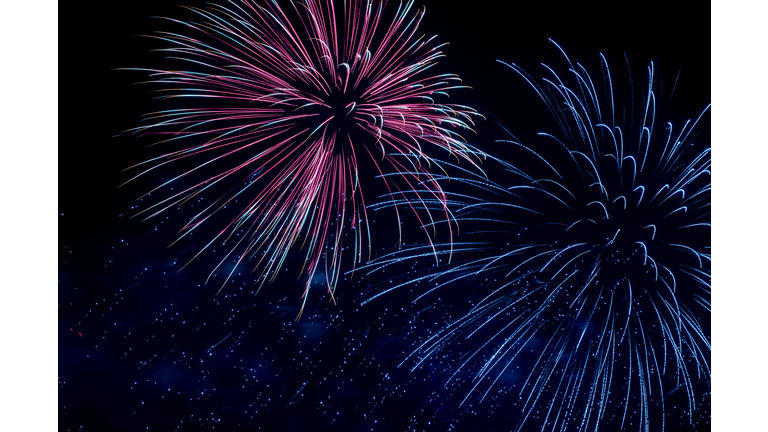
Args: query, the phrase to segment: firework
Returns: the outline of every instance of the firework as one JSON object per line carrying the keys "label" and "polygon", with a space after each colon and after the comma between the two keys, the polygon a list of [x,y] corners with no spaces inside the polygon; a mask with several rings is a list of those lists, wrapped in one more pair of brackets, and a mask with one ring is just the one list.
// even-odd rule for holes
{"label": "firework", "polygon": [[[163,134],[162,145],[178,147],[135,166],[145,168],[133,178],[176,168],[175,175],[150,192],[154,200],[138,214],[150,218],[186,203],[201,206],[179,232],[181,239],[211,219],[222,220],[211,239],[192,260],[209,248],[225,248],[225,257],[212,273],[223,270],[229,280],[242,263],[252,258],[261,284],[275,278],[293,246],[306,250],[301,275],[307,279],[303,302],[314,280],[327,286],[331,299],[341,274],[343,250],[358,264],[370,256],[370,228],[362,186],[366,177],[379,176],[393,200],[403,189],[413,190],[420,184],[432,184],[422,199],[445,202],[445,195],[429,173],[439,159],[452,157],[474,165],[470,149],[459,133],[472,127],[476,112],[470,107],[435,102],[461,86],[458,76],[429,72],[443,54],[433,38],[419,37],[417,31],[424,12],[411,13],[413,2],[400,3],[392,20],[386,20],[384,2],[353,0],[341,3],[321,0],[259,2],[242,0],[205,9],[187,8],[202,19],[197,23],[165,18],[183,27],[183,33],[161,32],[151,36],[170,45],[160,50],[185,66],[179,69],[129,69],[150,72],[164,99],[184,100],[182,107],[146,114],[148,125],[129,130],[133,134]],[[421,218],[450,218],[445,204],[438,215],[418,210],[432,208],[416,199],[407,203]]]}
{"label": "firework", "polygon": [[[709,392],[710,350],[708,323],[710,308],[710,218],[711,158],[709,145],[694,144],[693,139],[705,126],[708,106],[696,120],[677,125],[659,120],[655,68],[651,62],[641,97],[635,97],[636,88],[617,86],[601,53],[602,74],[596,83],[583,65],[571,62],[563,51],[568,67],[566,75],[546,66],[549,75],[538,82],[514,64],[505,64],[530,84],[549,109],[559,129],[557,133],[540,133],[536,144],[513,139],[502,140],[510,155],[509,162],[494,160],[504,168],[509,184],[494,183],[466,171],[452,177],[452,185],[459,184],[449,200],[464,233],[453,245],[454,263],[424,275],[410,274],[368,300],[405,287],[422,293],[414,302],[421,305],[412,326],[429,326],[429,336],[422,338],[403,363],[415,370],[428,364],[448,374],[445,387],[460,392],[459,404],[465,407],[512,394],[521,408],[516,430],[588,431],[605,430],[663,430],[670,414],[681,414],[693,425],[695,412]],[[407,263],[425,255],[428,248],[417,247],[380,257],[365,268],[372,272]],[[664,403],[673,394],[684,402],[673,408]]]}

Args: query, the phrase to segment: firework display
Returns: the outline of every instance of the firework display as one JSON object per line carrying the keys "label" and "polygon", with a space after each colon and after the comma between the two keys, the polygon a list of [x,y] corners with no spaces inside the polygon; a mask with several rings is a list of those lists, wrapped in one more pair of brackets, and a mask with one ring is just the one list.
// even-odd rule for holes
{"label": "firework display", "polygon": [[[213,271],[223,268],[230,276],[250,258],[260,270],[260,283],[274,278],[292,248],[306,250],[303,277],[307,279],[304,301],[318,269],[331,297],[340,277],[343,255],[358,264],[370,255],[370,230],[363,185],[380,176],[393,199],[401,188],[411,189],[419,183],[430,184],[430,169],[439,169],[439,159],[453,157],[475,163],[460,132],[469,130],[477,113],[470,107],[437,102],[462,85],[456,75],[432,73],[431,69],[442,55],[439,45],[417,33],[424,12],[412,13],[413,1],[401,4],[389,20],[382,2],[354,1],[338,3],[318,0],[264,3],[247,0],[202,9],[188,8],[202,19],[196,23],[168,19],[182,26],[179,32],[159,32],[153,36],[170,47],[158,50],[179,61],[182,69],[133,69],[151,73],[151,83],[160,85],[161,98],[181,100],[179,107],[146,115],[147,125],[132,129],[133,134],[157,134],[167,138],[159,144],[181,147],[140,164],[138,177],[156,169],[178,173],[150,192],[162,196],[138,213],[149,218],[191,201],[204,208],[193,215],[181,230],[180,239],[213,218],[228,218],[195,257],[213,245],[226,250],[225,257]],[[444,192],[437,186],[420,198],[445,201]],[[445,205],[440,213],[423,217],[449,218]],[[417,199],[408,203],[413,209],[426,207]],[[181,190],[171,188],[183,179]]]}
{"label": "firework display", "polygon": [[[658,108],[654,63],[649,66],[641,86],[622,85],[602,54],[599,75],[565,56],[565,74],[546,66],[547,75],[538,81],[514,64],[505,64],[532,87],[551,112],[558,130],[540,133],[536,143],[523,143],[515,139],[500,140],[512,150],[513,157],[495,162],[504,169],[504,183],[491,182],[467,172],[451,180],[463,183],[462,194],[451,194],[451,204],[464,233],[453,246],[454,263],[428,272],[413,272],[367,301],[405,289],[421,294],[413,301],[419,310],[432,301],[436,311],[415,321],[425,335],[402,363],[415,370],[428,363],[448,376],[445,387],[462,395],[458,406],[467,406],[512,393],[521,411],[515,430],[626,430],[663,430],[667,417],[684,413],[689,425],[709,391],[710,363],[709,317],[710,309],[710,219],[711,159],[709,146],[694,139],[707,123],[708,106],[698,118],[681,123],[665,122]],[[419,259],[427,252],[423,246],[386,255],[365,268],[372,273]],[[664,402],[674,392],[684,393],[683,404],[672,409]]]}
{"label": "firework display", "polygon": [[[483,432],[576,431],[705,432],[711,428],[711,170],[709,44],[702,38],[710,24],[689,19],[688,5],[665,5],[649,27],[647,14],[620,13],[612,3],[586,8],[581,4],[485,2],[362,0],[241,0],[166,2],[154,0],[92,9],[98,20],[67,27],[80,38],[60,44],[73,52],[61,57],[84,73],[68,74],[67,125],[81,125],[84,112],[94,117],[63,145],[59,193],[58,430],[153,431],[422,431]],[[106,42],[97,55],[81,46],[96,34]]]}

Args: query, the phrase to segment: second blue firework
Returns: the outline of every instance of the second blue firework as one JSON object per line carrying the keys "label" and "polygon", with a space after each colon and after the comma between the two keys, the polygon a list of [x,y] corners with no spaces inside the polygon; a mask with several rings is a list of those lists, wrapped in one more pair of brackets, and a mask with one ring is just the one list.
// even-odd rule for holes
{"label": "second blue firework", "polygon": [[[615,79],[604,56],[600,55],[600,74],[592,74],[581,64],[570,60],[563,52],[565,67],[561,73],[545,65],[546,77],[536,80],[515,64],[503,63],[532,87],[552,114],[554,128],[525,143],[511,136],[503,140],[507,158],[492,161],[503,170],[497,183],[465,171],[464,176],[452,175],[451,204],[464,234],[454,243],[451,264],[435,267],[430,274],[411,272],[367,301],[406,287],[419,294],[414,302],[422,315],[413,321],[419,339],[401,365],[416,369],[427,366],[445,375],[445,387],[459,406],[470,407],[482,403],[513,403],[518,409],[516,430],[591,431],[600,430],[674,430],[678,424],[695,425],[709,390],[711,344],[708,327],[711,285],[710,215],[711,151],[708,142],[697,142],[697,136],[708,124],[709,106],[696,118],[681,123],[663,122],[654,63],[649,65],[640,84]],[[426,254],[426,248],[417,246],[379,258],[368,269],[373,272],[413,262]],[[442,256],[449,257],[448,244]]]}

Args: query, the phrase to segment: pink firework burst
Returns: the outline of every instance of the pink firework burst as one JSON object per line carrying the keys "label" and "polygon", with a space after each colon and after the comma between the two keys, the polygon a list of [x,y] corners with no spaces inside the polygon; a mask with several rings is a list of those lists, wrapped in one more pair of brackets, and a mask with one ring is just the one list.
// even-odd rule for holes
{"label": "pink firework burst", "polygon": [[[398,6],[391,21],[384,19],[384,2],[353,0],[339,2],[316,0],[269,2],[238,0],[225,7],[216,4],[208,9],[187,8],[203,18],[195,23],[169,19],[184,26],[189,35],[159,31],[154,37],[171,45],[161,50],[188,66],[182,70],[134,69],[152,73],[151,83],[161,84],[162,98],[187,98],[185,107],[146,114],[149,125],[130,130],[135,134],[167,134],[166,145],[180,142],[182,147],[137,165],[146,168],[134,178],[170,164],[178,167],[177,175],[151,191],[166,194],[140,213],[149,218],[198,197],[206,190],[218,197],[193,216],[180,232],[181,239],[229,205],[238,213],[229,216],[218,233],[193,259],[212,245],[226,244],[226,255],[211,274],[228,262],[234,262],[226,280],[248,259],[256,260],[260,284],[273,279],[294,246],[306,253],[302,273],[307,279],[302,310],[315,274],[323,275],[331,299],[342,272],[343,251],[353,254],[352,267],[370,257],[370,231],[362,185],[369,177],[380,177],[395,205],[410,207],[430,237],[435,201],[442,210],[440,217],[452,231],[446,196],[429,170],[439,169],[441,157],[464,160],[476,168],[479,152],[465,142],[459,132],[471,129],[476,111],[466,106],[436,103],[437,98],[447,98],[449,90],[463,87],[456,75],[428,73],[443,54],[432,39],[416,36],[424,11],[411,14],[412,0]],[[427,194],[406,196],[419,185],[426,186]],[[183,177],[190,182],[174,192],[171,187]],[[350,232],[353,245],[343,243]]]}

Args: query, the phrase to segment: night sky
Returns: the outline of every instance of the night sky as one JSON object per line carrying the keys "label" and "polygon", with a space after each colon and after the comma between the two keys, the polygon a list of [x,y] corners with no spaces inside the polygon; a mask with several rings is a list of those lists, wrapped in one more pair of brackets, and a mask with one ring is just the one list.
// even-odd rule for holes
{"label": "night sky", "polygon": [[[228,430],[299,431],[504,431],[513,430],[520,415],[515,404],[502,393],[488,402],[460,408],[443,386],[445,377],[437,369],[398,367],[422,335],[414,322],[413,291],[398,291],[361,306],[367,297],[386,288],[395,275],[354,273],[339,283],[334,305],[320,289],[312,292],[301,319],[296,322],[305,281],[296,275],[304,256],[298,251],[289,257],[277,280],[259,291],[246,271],[217,294],[223,278],[217,274],[207,286],[205,280],[221,258],[221,251],[207,253],[179,271],[209,238],[204,231],[170,246],[192,210],[183,206],[146,221],[131,217],[143,204],[134,200],[164,180],[167,173],[158,173],[117,188],[131,177],[123,169],[158,154],[149,137],[115,136],[138,124],[140,115],[164,105],[153,100],[150,86],[133,85],[147,75],[115,68],[162,66],[162,54],[150,52],[159,42],[138,36],[167,26],[151,16],[190,17],[178,4],[204,6],[204,1],[145,1],[69,6],[59,45],[64,54],[60,69],[79,68],[61,88],[60,135],[58,246],[58,422],[60,431],[189,431]],[[548,111],[524,80],[496,61],[514,62],[537,78],[544,74],[541,63],[563,66],[561,54],[548,38],[555,40],[570,57],[599,72],[599,52],[619,71],[628,62],[641,77],[651,60],[656,65],[665,117],[681,121],[697,117],[710,101],[710,13],[692,14],[689,8],[643,2],[560,5],[556,3],[417,1],[415,6],[427,6],[420,32],[450,43],[437,67],[441,72],[458,74],[470,89],[451,92],[452,102],[472,106],[488,119],[478,122],[472,144],[504,158],[510,154],[497,140],[510,138],[498,123],[523,140],[552,126]],[[709,430],[709,400],[702,396],[691,427],[675,394],[667,403],[666,431]],[[373,212],[373,257],[396,250],[397,229],[390,212]],[[405,217],[403,240],[408,245],[424,243],[424,234]],[[697,382],[697,390],[706,394],[706,385]],[[699,140],[710,141],[706,131]]]}

